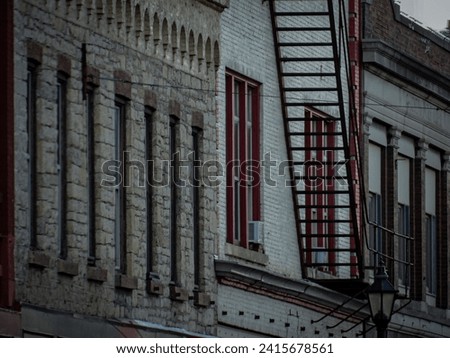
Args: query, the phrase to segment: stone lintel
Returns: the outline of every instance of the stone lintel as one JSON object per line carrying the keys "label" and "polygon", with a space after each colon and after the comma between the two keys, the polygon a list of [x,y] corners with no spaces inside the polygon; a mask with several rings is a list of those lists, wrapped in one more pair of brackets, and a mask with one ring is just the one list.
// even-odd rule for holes
{"label": "stone lintel", "polygon": [[31,250],[33,251],[29,251],[28,264],[33,267],[40,268],[48,268],[50,265],[50,257],[45,253],[41,251],[37,251]]}

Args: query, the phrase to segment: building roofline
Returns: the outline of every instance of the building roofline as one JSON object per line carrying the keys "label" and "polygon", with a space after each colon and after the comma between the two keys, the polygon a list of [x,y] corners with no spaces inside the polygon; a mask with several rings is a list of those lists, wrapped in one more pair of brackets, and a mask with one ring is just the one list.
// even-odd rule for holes
{"label": "building roofline", "polygon": [[[418,20],[408,15],[400,10],[400,4],[396,3],[395,0],[390,0],[394,17],[395,20],[411,30],[418,33],[434,43],[435,44],[449,52],[450,52],[450,38],[447,37],[440,33],[436,30],[426,27]],[[371,5],[375,0],[360,0],[364,3]]]}
{"label": "building roofline", "polygon": [[[349,298],[349,296],[330,289],[308,280],[297,280],[280,276],[280,275],[256,268],[247,266],[234,262],[219,260],[215,260],[215,270],[218,278],[226,278],[249,284],[253,287],[260,287],[270,292],[272,291],[285,296],[299,299],[301,301],[313,303],[318,306],[327,307],[330,311],[340,304],[344,304]],[[355,297],[340,308],[340,312],[344,311],[351,312],[360,309],[362,304],[365,303]],[[368,309],[362,311],[363,316],[368,314]]]}

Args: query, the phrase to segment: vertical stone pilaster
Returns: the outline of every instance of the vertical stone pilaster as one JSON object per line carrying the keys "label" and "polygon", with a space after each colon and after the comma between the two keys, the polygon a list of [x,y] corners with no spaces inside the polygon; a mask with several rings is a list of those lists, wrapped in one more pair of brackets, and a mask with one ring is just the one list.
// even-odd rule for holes
{"label": "vertical stone pilaster", "polygon": [[[397,231],[398,225],[398,203],[398,181],[397,160],[399,144],[401,133],[396,127],[389,128],[388,146],[386,150],[386,191],[385,200],[386,228],[392,231]],[[399,245],[398,241],[394,235],[388,233],[384,237],[385,241],[384,246],[386,255],[393,257],[398,257]],[[393,261],[391,262],[386,262],[391,282],[397,282],[398,265]]]}
{"label": "vertical stone pilaster", "polygon": [[426,291],[425,278],[426,269],[425,267],[426,259],[426,254],[425,250],[426,246],[425,235],[426,237],[425,216],[425,165],[426,153],[428,149],[428,144],[422,139],[417,143],[416,156],[414,160],[413,197],[412,201],[413,203],[413,235],[414,239],[412,253],[412,261],[414,264],[412,272],[411,285],[411,295],[413,300],[424,300]]}

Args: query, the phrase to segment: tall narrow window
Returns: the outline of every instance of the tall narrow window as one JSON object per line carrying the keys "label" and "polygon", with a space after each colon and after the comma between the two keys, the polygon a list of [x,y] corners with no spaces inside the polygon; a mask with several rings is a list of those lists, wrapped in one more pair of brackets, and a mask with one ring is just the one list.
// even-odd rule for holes
{"label": "tall narrow window", "polygon": [[29,184],[29,221],[30,245],[33,249],[37,247],[37,234],[36,230],[37,220],[37,215],[36,211],[37,205],[37,187],[36,182],[37,178],[36,159],[36,122],[37,118],[36,113],[37,72],[37,68],[34,62],[29,61],[27,75],[27,121],[28,143],[28,158],[29,178],[28,176]]}
{"label": "tall narrow window", "polygon": [[437,180],[436,171],[426,167],[425,176],[425,201],[426,223],[426,283],[427,293],[434,296],[437,291],[437,273],[438,269],[437,264],[437,238],[436,215],[436,194]]}
{"label": "tall narrow window", "polygon": [[58,182],[58,193],[57,197],[58,217],[58,232],[59,254],[60,258],[65,259],[67,258],[67,247],[66,224],[66,149],[66,142],[67,102],[67,78],[63,73],[58,73],[57,86],[57,160]]}
{"label": "tall narrow window", "polygon": [[177,218],[177,198],[178,192],[177,188],[178,176],[178,154],[176,149],[177,147],[177,121],[173,116],[170,118],[169,133],[170,164],[170,243],[171,263],[170,267],[171,271],[171,279],[172,283],[178,283],[178,254],[177,229],[178,225]]}
{"label": "tall narrow window", "polygon": [[123,157],[125,148],[126,128],[126,102],[117,96],[115,103],[114,112],[115,142],[115,156],[116,164],[119,168],[117,174],[115,192],[115,226],[114,230],[115,244],[115,258],[116,270],[122,273],[126,273],[126,201],[124,184],[126,171],[123,161]]}
{"label": "tall narrow window", "polygon": [[256,227],[260,224],[261,217],[260,212],[260,168],[259,164],[260,156],[260,139],[259,97],[260,85],[254,81],[229,71],[226,76],[226,106],[227,150],[227,241],[246,248],[257,249],[261,242],[258,235],[259,231]]}
{"label": "tall narrow window", "polygon": [[371,249],[375,251],[370,253],[370,259],[369,261],[371,266],[376,266],[380,258],[379,253],[383,253],[382,240],[382,232],[381,227],[383,223],[382,216],[382,181],[383,151],[381,147],[375,144],[371,143],[369,145],[369,189],[370,193],[369,198],[369,219],[371,223],[369,230],[369,242]]}
{"label": "tall narrow window", "polygon": [[201,130],[195,127],[192,130],[193,149],[192,164],[192,184],[193,186],[192,190],[193,220],[193,232],[194,254],[194,283],[197,288],[199,288],[201,283],[200,281],[201,277],[201,248],[200,239],[201,241],[200,232],[200,162],[200,138]]}
{"label": "tall narrow window", "polygon": [[[398,233],[404,236],[410,237],[410,227],[411,223],[410,218],[410,164],[410,158],[400,156],[397,160],[398,178]],[[398,248],[399,250],[398,257],[400,261],[398,272],[399,283],[405,286],[409,286],[409,267],[407,263],[411,260],[409,259],[410,251],[410,241],[404,237],[400,237],[398,240]]]}
{"label": "tall narrow window", "polygon": [[95,91],[93,87],[88,87],[86,94],[86,103],[87,135],[87,158],[88,180],[87,191],[88,189],[88,251],[89,255],[88,259],[90,264],[94,265],[96,258],[96,236],[95,217],[96,219],[95,198],[95,137],[94,133],[95,127],[94,118],[95,120],[94,109]]}
{"label": "tall narrow window", "polygon": [[153,140],[152,121],[153,111],[149,107],[145,107],[145,153],[147,168],[146,193],[146,223],[147,221],[146,230],[147,252],[147,278],[149,278],[154,269],[153,254],[153,179],[154,174],[153,171],[154,166],[153,163]]}

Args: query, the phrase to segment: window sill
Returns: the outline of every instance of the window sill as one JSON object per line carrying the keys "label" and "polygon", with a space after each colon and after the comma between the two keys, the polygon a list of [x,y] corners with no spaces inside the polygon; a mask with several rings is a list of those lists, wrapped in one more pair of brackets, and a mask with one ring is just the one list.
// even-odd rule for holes
{"label": "window sill", "polygon": [[436,307],[436,295],[432,294],[428,292],[427,291],[425,301],[427,305],[432,307]]}
{"label": "window sill", "polygon": [[73,277],[78,275],[78,263],[68,261],[60,259],[57,262],[57,270],[58,274],[60,274]]}
{"label": "window sill", "polygon": [[198,291],[194,291],[194,305],[198,307],[207,307],[211,305],[211,298],[209,294],[202,292]]}
{"label": "window sill", "polygon": [[163,294],[164,286],[158,277],[160,277],[156,274],[152,273],[150,277],[146,279],[146,290],[148,294],[152,295],[159,296]]}
{"label": "window sill", "polygon": [[172,285],[170,287],[170,299],[174,300],[175,301],[183,302],[188,301],[189,297],[188,291],[185,289],[184,288]]}
{"label": "window sill", "polygon": [[129,276],[121,274],[116,274],[115,279],[115,287],[120,289],[129,290],[134,290],[138,288],[138,281],[136,277]]}
{"label": "window sill", "polygon": [[107,270],[99,268],[100,267],[90,266],[91,265],[87,266],[87,280],[102,283],[107,281]]}
{"label": "window sill", "polygon": [[246,261],[254,263],[265,266],[267,265],[269,260],[268,256],[260,252],[247,249],[240,246],[234,245],[226,242],[225,247],[225,255],[245,260]]}
{"label": "window sill", "polygon": [[47,268],[50,266],[50,257],[42,251],[38,251],[30,250],[29,253],[28,262],[29,266],[42,269]]}

